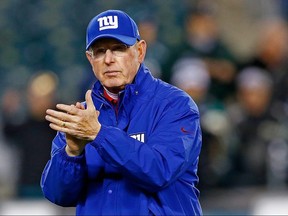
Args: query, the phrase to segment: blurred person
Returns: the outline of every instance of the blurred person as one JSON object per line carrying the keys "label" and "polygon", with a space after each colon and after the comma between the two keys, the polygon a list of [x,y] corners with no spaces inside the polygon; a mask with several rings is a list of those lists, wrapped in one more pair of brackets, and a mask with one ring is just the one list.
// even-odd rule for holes
{"label": "blurred person", "polygon": [[25,113],[25,109],[22,105],[23,101],[20,91],[14,88],[8,88],[4,90],[1,99],[1,105],[0,128],[1,126],[0,139],[1,150],[0,161],[0,174],[1,178],[0,183],[1,186],[0,191],[1,197],[6,198],[11,198],[17,196],[17,186],[19,175],[19,162],[20,164],[18,146],[13,142],[11,142],[13,138],[10,134],[13,134],[16,129],[16,125],[20,125],[24,120],[26,116]]}
{"label": "blurred person", "polygon": [[209,92],[216,97],[221,100],[225,100],[233,94],[234,88],[234,79],[236,71],[235,64],[236,60],[232,53],[229,49],[224,43],[220,37],[219,32],[219,27],[214,16],[212,11],[208,8],[199,8],[198,10],[194,11],[187,15],[186,20],[185,27],[188,40],[188,48],[192,54],[203,58],[207,65],[209,73],[211,77],[211,82]]}
{"label": "blurred person", "polygon": [[[46,108],[54,107],[56,103],[57,76],[52,72],[48,71],[40,71],[33,75],[29,81],[27,86],[27,90],[24,94],[26,98],[21,98],[21,94],[10,90],[5,96],[4,104],[2,106],[4,117],[3,129],[5,138],[8,142],[15,145],[19,153],[19,170],[16,196],[20,198],[42,197],[41,187],[39,185],[40,177],[43,169],[46,163],[49,158],[50,144],[56,133],[50,130],[49,125],[45,119]],[[25,110],[24,105],[22,100],[25,100],[27,104],[27,115],[17,120],[17,114],[21,108]]]}
{"label": "blurred person", "polygon": [[210,97],[208,91],[211,80],[206,64],[201,59],[190,57],[183,57],[185,58],[178,59],[173,68],[172,67],[172,72],[171,82],[175,85],[188,93],[194,100],[198,106],[200,106]]}
{"label": "blurred person", "polygon": [[155,19],[151,16],[146,16],[146,17],[139,20],[137,24],[138,24],[139,31],[142,39],[146,41],[146,42],[149,47],[146,52],[145,60],[145,64],[150,70],[153,76],[157,78],[163,78],[163,73],[164,73],[167,66],[167,62],[170,56],[169,52],[170,52],[167,46],[159,40],[158,36],[159,34],[159,28],[158,24]]}
{"label": "blurred person", "polygon": [[288,37],[288,32],[287,23],[283,19],[279,18],[270,18],[259,23],[259,31],[257,43],[255,45],[255,52],[253,56],[247,62],[242,65],[242,69],[248,67],[256,66],[263,69],[270,73],[274,83],[273,89],[273,99],[276,100],[288,102],[288,93],[287,89],[288,83],[288,43],[287,45]]}
{"label": "blurred person", "polygon": [[187,56],[203,59],[207,66],[211,80],[209,88],[209,93],[219,99],[225,101],[234,96],[235,90],[235,84],[234,79],[237,71],[236,70],[237,61],[233,54],[222,40],[219,34],[219,27],[214,17],[212,9],[205,7],[200,7],[187,13],[185,19],[185,37],[186,41],[179,50],[177,59]]}
{"label": "blurred person", "polygon": [[278,132],[281,125],[271,110],[273,90],[273,80],[268,72],[260,68],[254,67],[249,67],[241,70],[237,78],[237,102],[229,107],[229,112],[237,134],[238,143],[234,153],[234,177],[230,179],[233,186],[266,186],[268,182],[267,180],[269,171],[268,166],[268,152],[267,150],[270,144],[276,140],[281,139]]}
{"label": "blurred person", "polygon": [[78,102],[74,105],[57,104],[57,110],[48,109],[46,118],[52,129],[58,132],[52,143],[51,158],[44,169],[41,182],[42,189],[45,197],[55,204],[62,206],[76,206],[76,215],[201,215],[202,211],[198,198],[199,197],[197,169],[202,140],[198,109],[195,103],[184,91],[153,77],[144,63],[147,44],[140,37],[136,23],[125,12],[117,10],[108,10],[99,14],[92,19],[87,27],[86,48],[86,56],[91,65],[97,80],[92,89],[87,91],[83,103]]}
{"label": "blurred person", "polygon": [[[269,111],[277,121],[281,123],[281,125],[287,128],[288,124],[288,92],[287,88],[288,84],[288,43],[287,45],[288,37],[288,33],[287,22],[280,17],[271,17],[273,18],[262,20],[259,24],[259,34],[257,35],[258,39],[255,45],[255,52],[251,59],[250,59],[244,64],[242,66],[243,69],[251,67],[255,67],[260,68],[266,71],[270,76],[272,80],[272,93]],[[279,140],[282,140],[283,135],[279,136]],[[285,142],[287,142],[288,138],[285,138]],[[272,142],[275,143],[282,143],[280,142]],[[284,129],[285,132],[288,129]]]}
{"label": "blurred person", "polygon": [[175,85],[189,94],[195,101],[199,108],[199,111],[201,115],[201,121],[203,137],[203,141],[199,163],[199,177],[201,180],[199,184],[199,188],[205,196],[205,191],[209,191],[210,189],[225,186],[231,167],[230,148],[233,148],[230,143],[232,133],[229,129],[229,120],[225,106],[221,101],[209,94],[209,88],[211,80],[207,67],[204,61],[200,59],[188,57],[185,57],[178,60],[175,64],[172,70],[173,71],[171,81]]}
{"label": "blurred person", "polygon": [[18,163],[17,162],[18,155],[16,149],[8,145],[4,137],[3,138],[2,127],[2,120],[0,117],[0,149],[1,147],[0,156],[0,200],[5,200],[10,199],[14,197],[16,192],[15,189],[16,188],[17,172],[16,173]]}
{"label": "blurred person", "polygon": [[[25,104],[25,100],[23,97],[23,93],[20,89],[12,88],[8,87],[10,88],[5,89],[3,94],[1,98],[1,109],[3,121],[10,125],[18,125],[22,123],[26,117],[26,106],[23,106],[24,102]],[[11,128],[12,129],[15,127]]]}

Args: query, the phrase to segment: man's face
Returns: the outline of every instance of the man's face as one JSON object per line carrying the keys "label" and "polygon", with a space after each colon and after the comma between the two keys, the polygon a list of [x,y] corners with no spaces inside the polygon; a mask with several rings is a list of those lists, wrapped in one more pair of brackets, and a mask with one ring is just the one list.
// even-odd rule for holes
{"label": "man's face", "polygon": [[146,48],[146,43],[142,40],[138,42],[132,46],[127,46],[118,40],[105,38],[107,39],[100,39],[91,45],[92,51],[87,51],[86,55],[91,65],[93,70],[96,77],[101,83],[105,87],[110,91],[114,93],[117,93],[125,88],[126,85],[132,83],[133,80],[138,70],[140,65],[143,61],[145,56]]}

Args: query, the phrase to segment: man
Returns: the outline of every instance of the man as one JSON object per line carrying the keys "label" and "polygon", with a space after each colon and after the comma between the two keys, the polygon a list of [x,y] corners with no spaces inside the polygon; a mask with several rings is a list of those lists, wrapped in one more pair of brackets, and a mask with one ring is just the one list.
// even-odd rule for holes
{"label": "man", "polygon": [[86,55],[98,80],[91,90],[87,91],[85,98],[86,102],[73,105],[57,104],[57,111],[48,109],[46,119],[50,122],[50,127],[59,132],[53,141],[51,158],[42,174],[41,186],[45,197],[52,202],[62,206],[77,206],[76,211],[77,215],[201,215],[202,211],[198,200],[199,192],[196,188],[198,182],[197,168],[201,145],[201,134],[198,109],[192,99],[184,92],[158,79],[153,78],[150,72],[143,63],[146,50],[146,42],[140,38],[137,26],[133,20],[124,12],[116,10],[109,10],[101,13],[92,19],[87,28]]}

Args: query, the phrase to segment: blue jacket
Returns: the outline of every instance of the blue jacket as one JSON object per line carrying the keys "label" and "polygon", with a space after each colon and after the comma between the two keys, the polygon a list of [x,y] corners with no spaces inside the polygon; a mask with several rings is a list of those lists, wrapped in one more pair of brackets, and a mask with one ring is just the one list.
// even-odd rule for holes
{"label": "blue jacket", "polygon": [[86,145],[84,153],[76,157],[69,157],[65,151],[66,142],[64,133],[60,133],[53,139],[51,158],[48,162],[42,174],[41,185],[45,197],[52,202],[61,206],[77,206],[76,215],[201,215],[202,211],[198,200],[199,192],[196,187],[198,182],[197,169],[202,140],[198,108],[190,97],[184,92],[158,79],[153,78],[148,69],[142,64],[136,76],[134,83],[127,85],[122,95],[117,116],[112,106],[103,96],[103,87],[97,81],[93,88],[92,98],[96,109],[100,111],[99,121],[102,125],[101,129],[95,140]]}

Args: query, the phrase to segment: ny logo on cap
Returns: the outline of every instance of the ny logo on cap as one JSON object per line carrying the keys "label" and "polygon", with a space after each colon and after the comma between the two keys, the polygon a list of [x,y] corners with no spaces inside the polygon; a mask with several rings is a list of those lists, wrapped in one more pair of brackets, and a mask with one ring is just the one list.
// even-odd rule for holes
{"label": "ny logo on cap", "polygon": [[102,17],[97,20],[99,23],[99,31],[101,31],[107,29],[117,29],[118,27],[118,17],[116,16],[104,16],[106,17]]}

